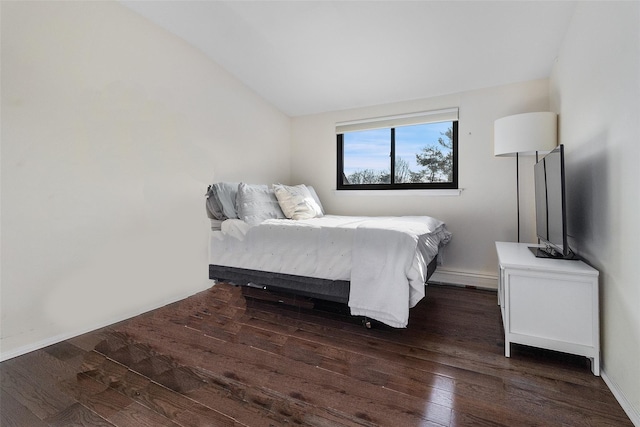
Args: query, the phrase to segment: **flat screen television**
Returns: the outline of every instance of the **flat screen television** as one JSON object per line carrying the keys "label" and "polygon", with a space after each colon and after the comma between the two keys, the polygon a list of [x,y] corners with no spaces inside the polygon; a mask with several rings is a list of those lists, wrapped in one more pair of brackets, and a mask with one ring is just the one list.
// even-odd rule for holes
{"label": "flat screen television", "polygon": [[545,258],[568,259],[577,259],[568,244],[567,231],[566,199],[564,154],[564,146],[561,144],[534,165],[536,224],[536,233],[543,246],[530,248],[537,257]]}

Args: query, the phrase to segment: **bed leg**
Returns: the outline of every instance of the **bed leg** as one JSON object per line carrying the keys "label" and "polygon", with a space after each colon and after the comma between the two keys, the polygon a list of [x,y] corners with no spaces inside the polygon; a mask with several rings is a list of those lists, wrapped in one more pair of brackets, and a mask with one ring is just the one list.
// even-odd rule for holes
{"label": "bed leg", "polygon": [[371,321],[366,317],[365,316],[362,320],[362,322],[363,326],[367,329],[371,329],[372,327]]}

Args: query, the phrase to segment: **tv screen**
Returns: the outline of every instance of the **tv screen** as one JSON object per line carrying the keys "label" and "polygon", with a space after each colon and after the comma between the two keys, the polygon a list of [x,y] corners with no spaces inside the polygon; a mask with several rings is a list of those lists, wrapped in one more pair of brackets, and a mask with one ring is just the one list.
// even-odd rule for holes
{"label": "tv screen", "polygon": [[566,204],[564,154],[564,145],[560,145],[534,165],[536,220],[536,232],[544,247],[538,248],[534,251],[538,257],[572,259],[575,257],[567,244]]}

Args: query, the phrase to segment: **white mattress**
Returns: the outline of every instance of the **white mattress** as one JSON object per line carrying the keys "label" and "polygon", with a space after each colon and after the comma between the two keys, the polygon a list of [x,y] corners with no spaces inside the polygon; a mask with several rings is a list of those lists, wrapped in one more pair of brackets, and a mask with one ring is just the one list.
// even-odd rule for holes
{"label": "white mattress", "polygon": [[[320,218],[305,220],[291,220],[281,219],[267,220],[256,226],[251,226],[237,219],[223,221],[220,231],[211,231],[210,246],[210,264],[326,279],[351,281],[350,304],[353,314],[367,315],[397,327],[405,327],[408,314],[408,308],[414,306],[424,295],[427,266],[451,237],[443,222],[430,217],[360,217],[327,215]],[[400,314],[398,320],[379,313],[398,303],[390,303],[388,298],[398,296],[400,306],[406,305],[407,316]],[[377,279],[381,289],[374,291]],[[397,289],[389,288],[388,281]],[[354,258],[358,263],[352,268]],[[375,277],[370,276],[375,269]]]}

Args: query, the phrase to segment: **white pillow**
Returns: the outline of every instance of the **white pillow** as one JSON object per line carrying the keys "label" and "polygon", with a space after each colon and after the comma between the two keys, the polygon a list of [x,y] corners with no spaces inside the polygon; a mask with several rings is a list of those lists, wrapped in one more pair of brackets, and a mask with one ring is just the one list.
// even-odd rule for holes
{"label": "white pillow", "polygon": [[320,200],[313,186],[306,186],[312,196],[319,207],[322,214],[323,216],[325,213],[325,212]]}
{"label": "white pillow", "polygon": [[240,182],[238,189],[236,203],[238,217],[245,222],[251,225],[256,225],[267,219],[272,219],[286,218],[280,207],[274,191],[266,185],[253,185]]}
{"label": "white pillow", "polygon": [[288,218],[296,220],[315,218],[323,216],[322,210],[311,194],[307,187],[303,184],[295,186],[288,186],[280,184],[274,184],[273,189],[284,215]]}
{"label": "white pillow", "polygon": [[238,218],[236,206],[236,196],[239,183],[222,182],[214,184],[215,192],[221,205],[224,214],[228,219]]}

